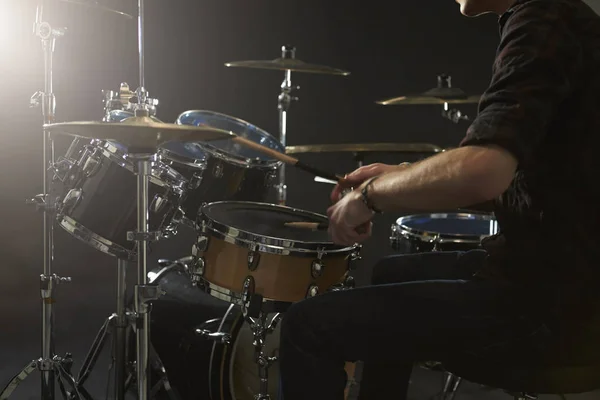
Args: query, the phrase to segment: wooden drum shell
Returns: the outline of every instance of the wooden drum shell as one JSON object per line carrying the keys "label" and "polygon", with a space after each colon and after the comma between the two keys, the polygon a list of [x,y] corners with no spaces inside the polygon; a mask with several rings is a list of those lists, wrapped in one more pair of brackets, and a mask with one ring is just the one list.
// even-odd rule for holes
{"label": "wooden drum shell", "polygon": [[[299,301],[309,296],[309,290],[314,284],[318,289],[318,293],[322,293],[342,281],[348,271],[352,256],[352,252],[323,253],[320,261],[316,252],[300,255],[295,254],[287,255],[270,253],[259,251],[253,252],[246,247],[239,246],[218,238],[209,236],[207,249],[197,255],[204,258],[204,269],[203,278],[207,281],[236,293],[242,293],[245,279],[249,276],[253,277],[255,284],[254,293],[262,295],[265,299],[286,302],[294,302]],[[321,275],[313,278],[313,261],[322,263]],[[259,255],[258,261],[252,271],[249,267],[249,254]]]}

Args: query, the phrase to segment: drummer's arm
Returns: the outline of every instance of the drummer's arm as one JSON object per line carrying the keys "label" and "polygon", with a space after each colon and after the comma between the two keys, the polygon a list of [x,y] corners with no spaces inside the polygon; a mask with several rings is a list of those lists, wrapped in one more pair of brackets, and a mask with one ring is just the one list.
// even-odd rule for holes
{"label": "drummer's arm", "polygon": [[469,128],[460,148],[451,150],[429,158],[412,166],[383,175],[373,181],[366,181],[369,200],[374,208],[384,211],[431,211],[460,208],[494,199],[505,191],[511,183],[517,169],[525,169],[536,161],[534,157],[560,106],[573,92],[573,79],[580,73],[581,61],[581,47],[560,17],[571,6],[560,3],[542,7],[535,2],[530,2],[517,9],[506,22],[494,66],[493,76],[490,86],[480,101],[478,115]]}
{"label": "drummer's arm", "polygon": [[382,175],[374,180],[365,182],[361,188],[368,184],[367,193],[370,203],[377,209],[387,212],[436,211],[442,209],[463,208],[470,205],[487,202],[497,197],[507,189],[513,179],[517,166],[517,159],[508,151],[496,145],[484,145],[482,146],[467,146],[445,152],[399,170]]}

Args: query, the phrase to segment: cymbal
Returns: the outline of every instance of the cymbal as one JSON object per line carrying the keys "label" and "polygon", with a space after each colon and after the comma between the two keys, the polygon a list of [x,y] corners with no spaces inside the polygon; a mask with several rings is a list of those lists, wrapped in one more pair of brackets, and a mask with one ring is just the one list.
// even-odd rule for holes
{"label": "cymbal", "polygon": [[345,76],[350,75],[350,72],[326,66],[306,63],[298,59],[292,58],[279,58],[272,60],[255,60],[231,62],[225,63],[225,66],[230,67],[238,67],[262,69],[275,70],[289,70],[297,72],[322,74],[339,75]]}
{"label": "cymbal", "polygon": [[446,103],[451,104],[475,104],[479,103],[481,95],[467,95],[463,90],[456,88],[443,88],[435,88],[419,94],[402,96],[379,101],[376,103],[383,105],[417,105],[438,104],[442,104]]}
{"label": "cymbal", "polygon": [[48,124],[44,125],[44,129],[53,134],[63,134],[91,139],[108,140],[114,140],[128,147],[135,147],[147,149],[155,149],[164,143],[172,141],[190,142],[199,141],[209,141],[232,138],[237,136],[230,132],[204,126],[199,127],[195,126],[169,124],[155,121],[148,117],[130,117],[119,123],[114,123],[90,121],[84,121]]}
{"label": "cymbal", "polygon": [[311,153],[349,152],[358,153],[380,152],[395,153],[436,153],[444,151],[444,149],[436,145],[425,143],[351,143],[347,144],[327,144],[313,145],[291,146],[286,146],[286,154]]}
{"label": "cymbal", "polygon": [[133,19],[133,16],[120,11],[109,8],[101,5],[96,1],[74,0],[57,0],[61,2],[87,7],[99,11],[106,12],[123,17],[129,19]]}

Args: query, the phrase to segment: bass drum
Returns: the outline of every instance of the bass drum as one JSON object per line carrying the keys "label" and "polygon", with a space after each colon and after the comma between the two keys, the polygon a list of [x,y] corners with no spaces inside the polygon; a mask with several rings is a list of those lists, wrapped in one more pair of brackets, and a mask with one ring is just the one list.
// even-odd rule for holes
{"label": "bass drum", "polygon": [[[203,399],[222,400],[253,400],[259,388],[258,366],[254,361],[253,337],[249,325],[245,324],[239,307],[205,293],[199,288],[193,285],[188,275],[176,267],[169,267],[158,273],[150,273],[151,279],[166,292],[159,300],[153,302],[151,317],[151,343],[161,359],[167,373],[170,384],[183,400],[199,400]],[[278,399],[279,376],[277,361],[269,368],[269,394],[273,400]],[[195,331],[198,329],[214,332],[224,332],[231,336],[230,345],[204,338]],[[267,337],[265,352],[267,356],[278,356],[279,327]],[[131,348],[135,349],[134,343]]]}

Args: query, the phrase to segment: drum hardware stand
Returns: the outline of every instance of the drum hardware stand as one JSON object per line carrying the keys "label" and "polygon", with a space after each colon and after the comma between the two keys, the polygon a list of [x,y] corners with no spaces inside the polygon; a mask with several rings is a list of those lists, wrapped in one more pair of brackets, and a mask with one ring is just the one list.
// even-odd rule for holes
{"label": "drum hardware stand", "polygon": [[[298,97],[292,96],[292,92],[301,88],[298,86],[292,86],[291,77],[291,70],[285,70],[284,74],[284,79],[281,84],[281,92],[278,97],[279,127],[279,133],[280,141],[285,150],[287,131],[287,114],[292,101],[299,101]],[[287,187],[285,183],[285,165],[283,162],[279,172],[279,184],[277,185],[278,193],[278,201],[280,205],[285,205],[287,198]],[[287,59],[291,59],[295,58],[295,47],[287,45],[282,47],[282,58]]]}
{"label": "drum hardware stand", "polygon": [[[74,385],[73,379],[70,374],[72,362],[71,354],[67,353],[64,358],[54,355],[54,323],[53,304],[55,300],[53,291],[56,285],[72,281],[68,276],[64,278],[52,273],[53,255],[53,226],[55,219],[56,202],[49,197],[48,178],[48,167],[52,168],[54,161],[54,153],[53,142],[44,130],[43,134],[42,159],[43,170],[42,179],[42,193],[27,201],[28,204],[34,204],[37,210],[43,211],[43,273],[40,277],[42,305],[42,354],[41,358],[30,363],[10,381],[0,394],[0,399],[7,399],[20,383],[36,369],[41,372],[41,400],[53,400],[55,396],[55,378],[59,378],[59,385],[64,396],[64,382]],[[34,107],[41,106],[44,124],[54,123],[56,101],[53,91],[53,55],[57,37],[62,37],[67,29],[55,29],[47,22],[43,21],[43,13],[44,1],[40,0],[36,10],[36,17],[34,27],[34,34],[41,39],[44,56],[44,91],[35,93],[30,100],[30,106]]]}
{"label": "drum hardware stand", "polygon": [[[456,124],[463,120],[470,121],[470,118],[466,115],[462,114],[461,110],[453,109],[449,109],[449,104],[446,102],[444,102],[442,114],[443,117],[448,119]],[[451,82],[451,76],[446,74],[442,74],[437,77],[438,82],[437,87],[440,89],[444,88],[448,88],[448,89],[452,87]]]}
{"label": "drum hardware stand", "polygon": [[271,398],[268,392],[268,370],[274,362],[278,360],[278,356],[267,356],[264,351],[267,335],[273,333],[282,317],[280,313],[275,314],[268,322],[268,316],[265,312],[260,312],[258,318],[253,318],[249,316],[245,316],[246,323],[249,323],[253,333],[253,343],[255,350],[255,361],[258,366],[260,385],[259,393],[254,396],[254,400],[270,400]]}
{"label": "drum hardware stand", "polygon": [[443,117],[448,119],[454,123],[457,124],[461,121],[470,121],[470,118],[466,115],[462,114],[461,110],[455,109],[449,109],[449,104],[445,102],[443,107],[442,115]]}
{"label": "drum hardware stand", "polygon": [[268,322],[268,314],[261,309],[263,304],[263,299],[262,295],[255,294],[255,283],[253,278],[249,275],[244,282],[243,299],[241,307],[245,322],[249,324],[253,334],[253,343],[255,350],[255,355],[254,359],[257,364],[260,382],[259,391],[254,397],[255,400],[271,400],[268,390],[268,370],[274,362],[278,360],[278,356],[267,356],[264,352],[265,343],[268,335],[274,332],[282,317],[280,313],[276,313]]}

